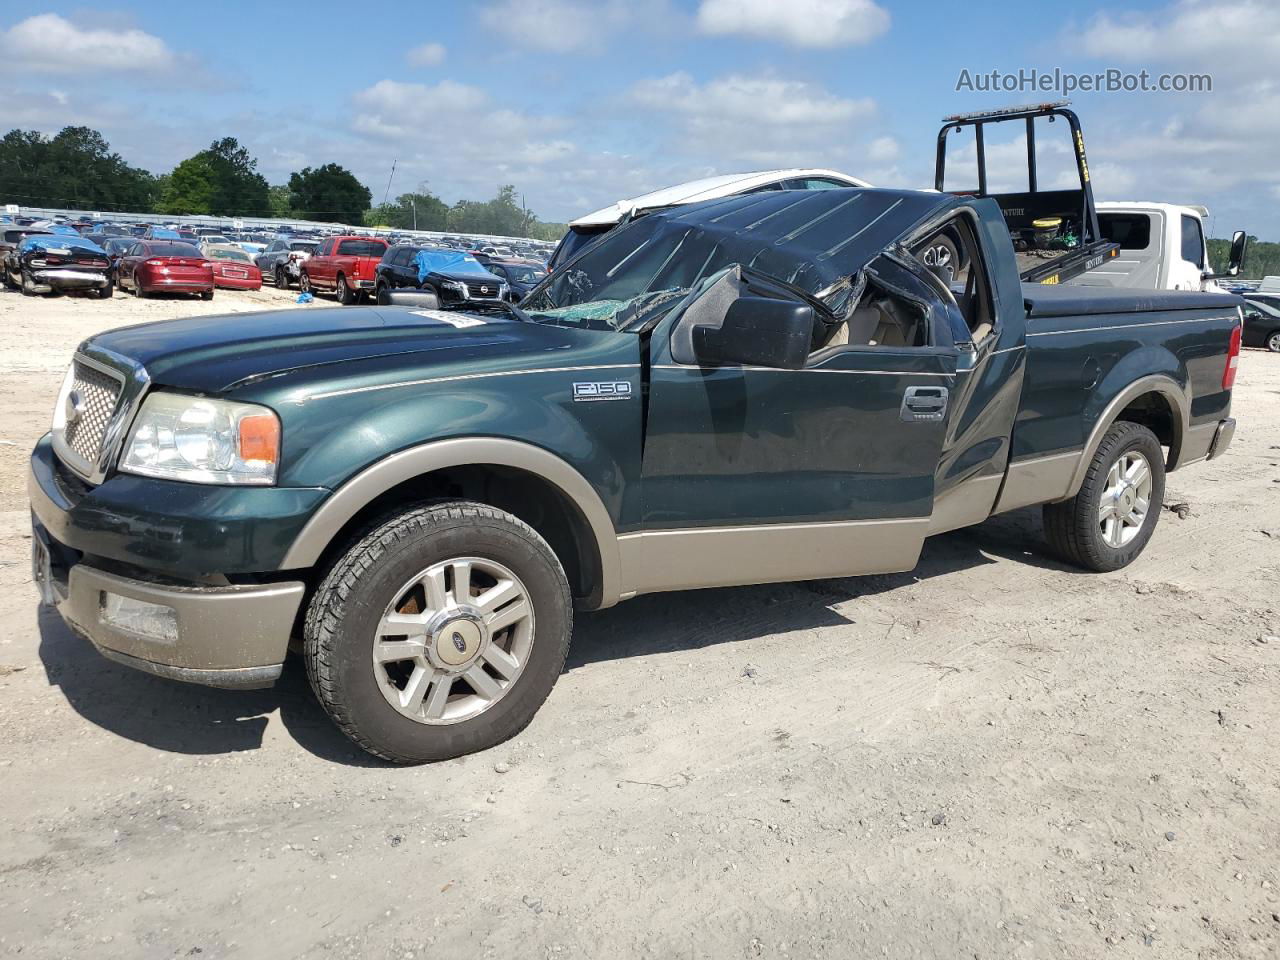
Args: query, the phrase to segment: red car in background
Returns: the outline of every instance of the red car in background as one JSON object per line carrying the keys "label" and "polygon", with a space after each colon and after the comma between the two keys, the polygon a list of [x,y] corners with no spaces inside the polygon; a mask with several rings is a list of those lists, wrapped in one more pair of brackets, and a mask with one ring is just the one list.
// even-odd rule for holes
{"label": "red car in background", "polygon": [[351,235],[331,237],[324,240],[300,267],[300,287],[305,292],[333,292],[341,304],[351,304],[364,299],[367,293],[375,290],[376,268],[388,247],[387,241],[380,238]]}
{"label": "red car in background", "polygon": [[212,299],[214,292],[214,276],[212,264],[190,243],[167,240],[144,240],[134,243],[120,259],[117,268],[117,283],[123,289],[130,289],[141,298],[157,292],[167,292],[197,294],[206,300]]}
{"label": "red car in background", "polygon": [[216,287],[245,290],[259,290],[262,285],[262,275],[260,270],[246,251],[234,246],[215,244],[207,244],[202,248],[204,255],[211,261],[213,272],[213,280]]}

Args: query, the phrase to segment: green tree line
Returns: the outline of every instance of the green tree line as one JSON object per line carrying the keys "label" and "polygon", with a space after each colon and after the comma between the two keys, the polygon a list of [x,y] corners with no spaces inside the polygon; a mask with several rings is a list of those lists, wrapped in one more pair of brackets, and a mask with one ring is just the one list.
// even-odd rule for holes
{"label": "green tree line", "polygon": [[33,131],[13,129],[0,139],[0,201],[28,206],[160,214],[170,216],[203,214],[228,217],[280,217],[373,226],[441,231],[558,239],[566,225],[542,222],[523,206],[513,185],[501,186],[496,197],[487,201],[461,200],[451,206],[429,192],[406,193],[375,208],[370,191],[348,170],[333,162],[293,172],[285,184],[271,185],[257,170],[257,160],[234,137],[224,137],[180,163],[170,172],[158,176],[127,163],[98,132],[86,127],[67,127],[52,137]]}
{"label": "green tree line", "polygon": [[[1280,276],[1280,243],[1259,241],[1251,234],[1248,241],[1244,263],[1240,272],[1239,279],[1260,279],[1267,276]],[[1229,260],[1230,239],[1209,238],[1207,242],[1210,262],[1216,270],[1224,270]]]}

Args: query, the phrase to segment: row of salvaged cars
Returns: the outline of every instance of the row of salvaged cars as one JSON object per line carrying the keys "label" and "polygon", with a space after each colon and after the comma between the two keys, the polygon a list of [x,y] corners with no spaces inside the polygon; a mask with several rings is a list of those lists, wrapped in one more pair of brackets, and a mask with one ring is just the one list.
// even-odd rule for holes
{"label": "row of salvaged cars", "polygon": [[343,304],[374,297],[387,303],[390,291],[407,285],[437,294],[443,305],[461,305],[482,301],[517,300],[545,276],[545,261],[537,256],[548,248],[530,245],[521,257],[513,250],[458,238],[429,241],[361,235],[256,235],[247,241],[206,230],[201,232],[152,225],[141,230],[106,233],[99,223],[84,231],[71,224],[0,222],[0,268],[5,286],[33,295],[78,291],[109,299],[117,289],[142,297],[163,293],[192,295],[211,300],[217,288],[258,290],[266,279],[280,289],[295,287],[307,293],[331,293]]}

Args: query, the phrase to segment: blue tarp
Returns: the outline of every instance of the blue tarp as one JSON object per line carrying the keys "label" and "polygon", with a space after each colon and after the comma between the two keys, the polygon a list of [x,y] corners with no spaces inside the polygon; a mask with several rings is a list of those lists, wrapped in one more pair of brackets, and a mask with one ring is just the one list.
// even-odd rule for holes
{"label": "blue tarp", "polygon": [[80,236],[79,231],[72,227],[62,224],[52,224],[46,228],[55,234],[67,236]]}
{"label": "blue tarp", "polygon": [[34,248],[46,250],[57,253],[67,253],[72,248],[92,253],[97,253],[105,255],[105,251],[97,244],[79,235],[38,234],[27,237],[21,241],[18,247],[19,252]]}
{"label": "blue tarp", "polygon": [[471,255],[461,251],[438,249],[422,249],[415,256],[413,262],[417,268],[419,284],[423,283],[431,272],[443,273],[451,277],[463,279],[473,277],[479,280],[498,280]]}

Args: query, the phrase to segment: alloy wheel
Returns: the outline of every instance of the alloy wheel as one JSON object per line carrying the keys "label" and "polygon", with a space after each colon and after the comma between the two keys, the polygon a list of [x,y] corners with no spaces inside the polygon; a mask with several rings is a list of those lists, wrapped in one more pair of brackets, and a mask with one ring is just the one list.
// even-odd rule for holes
{"label": "alloy wheel", "polygon": [[1150,465],[1144,455],[1131,449],[1119,457],[1108,472],[1106,488],[1102,492],[1098,516],[1104,542],[1112,548],[1120,548],[1129,544],[1140,532],[1149,514],[1152,488],[1152,473]]}
{"label": "alloy wheel", "polygon": [[372,662],[377,684],[385,700],[401,715],[421,724],[449,724],[471,719],[488,710],[514,686],[529,660],[534,640],[534,612],[529,593],[515,573],[501,563],[477,557],[461,557],[435,563],[402,586],[385,609],[373,641]]}

